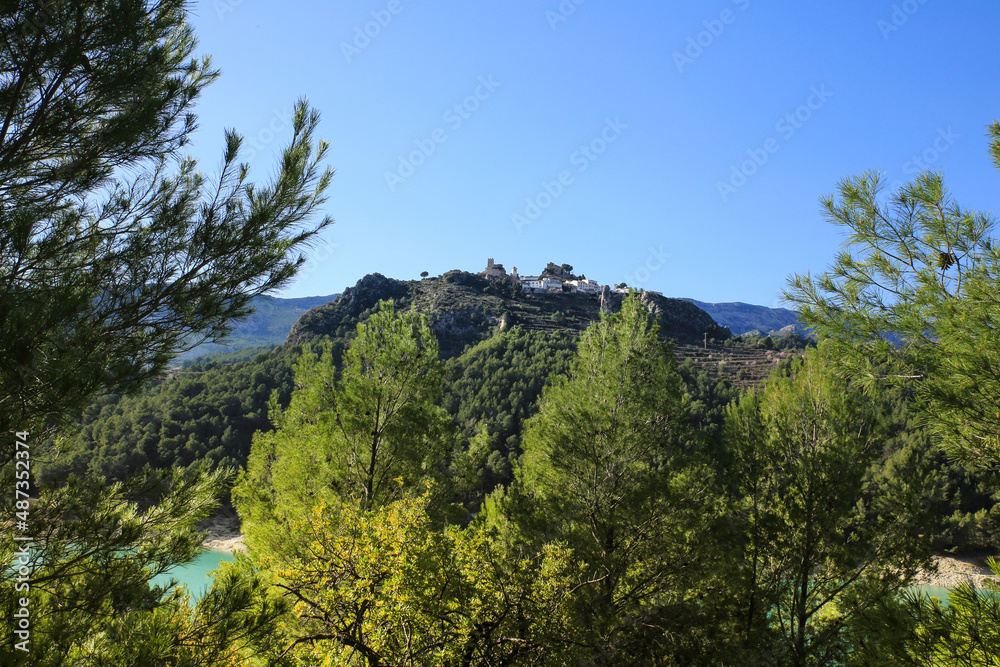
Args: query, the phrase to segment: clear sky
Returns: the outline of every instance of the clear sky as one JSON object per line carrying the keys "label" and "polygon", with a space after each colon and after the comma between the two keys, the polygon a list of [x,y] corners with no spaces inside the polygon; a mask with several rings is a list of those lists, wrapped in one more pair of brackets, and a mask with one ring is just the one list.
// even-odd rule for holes
{"label": "clear sky", "polygon": [[350,2],[202,0],[191,5],[200,51],[210,53],[223,75],[201,97],[193,152],[208,173],[218,168],[226,126],[242,132],[252,172],[261,181],[273,174],[274,157],[291,136],[290,109],[301,95],[323,114],[319,134],[331,142],[329,164],[337,171],[324,211],[336,219],[297,281],[278,296],[294,297],[339,292],[371,271],[406,280],[455,268],[479,272],[489,256],[523,274],[538,273],[548,261],[570,264],[590,278],[713,302],[737,300],[776,307],[788,274],[824,271],[843,237],[823,216],[817,201],[846,176],[878,168],[892,181],[908,179],[923,167],[942,171],[959,203],[982,210],[995,209],[1000,175],[988,161],[986,126],[1000,116],[1000,3],[977,0],[818,0],[673,2],[588,0],[468,1],[442,0],[355,0]]}

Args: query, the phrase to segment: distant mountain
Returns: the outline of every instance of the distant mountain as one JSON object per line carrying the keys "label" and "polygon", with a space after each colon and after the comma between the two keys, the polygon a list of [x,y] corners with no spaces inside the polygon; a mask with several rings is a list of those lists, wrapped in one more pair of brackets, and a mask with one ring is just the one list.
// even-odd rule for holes
{"label": "distant mountain", "polygon": [[686,298],[685,300],[692,303],[709,314],[720,326],[728,327],[733,334],[742,334],[755,331],[765,334],[782,331],[789,327],[796,333],[804,336],[808,330],[800,323],[796,312],[785,308],[771,308],[739,302],[708,303]]}
{"label": "distant mountain", "polygon": [[244,321],[237,324],[232,334],[226,340],[225,344],[205,343],[177,357],[176,361],[180,362],[206,354],[235,351],[251,347],[266,345],[279,345],[284,343],[289,331],[302,315],[314,308],[325,304],[337,298],[339,294],[288,299],[268,296],[258,297],[252,301],[255,312]]}

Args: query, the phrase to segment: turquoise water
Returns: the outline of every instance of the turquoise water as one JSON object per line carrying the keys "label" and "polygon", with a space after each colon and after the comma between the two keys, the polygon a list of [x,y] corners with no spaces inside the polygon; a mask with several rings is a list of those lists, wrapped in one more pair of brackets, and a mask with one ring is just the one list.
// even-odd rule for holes
{"label": "turquoise water", "polygon": [[[912,586],[911,588],[916,589],[925,594],[938,598],[943,604],[947,606],[949,602],[949,598],[954,589],[936,586],[922,586]],[[998,594],[986,592],[985,595],[995,596]],[[979,590],[981,594],[984,592],[984,588],[980,586]]]}
{"label": "turquoise water", "polygon": [[152,584],[166,584],[172,578],[185,585],[193,598],[197,599],[203,596],[211,584],[210,572],[218,568],[221,562],[230,562],[235,560],[233,553],[217,549],[204,549],[202,553],[191,562],[186,565],[177,567],[165,574],[158,576],[152,580]]}
{"label": "turquoise water", "polygon": [[915,589],[926,595],[938,598],[942,603],[947,604],[949,600],[951,589],[939,586],[919,585],[911,586],[911,588]]}
{"label": "turquoise water", "polygon": [[[204,595],[211,583],[210,572],[218,568],[220,563],[235,561],[234,553],[222,550],[205,548],[202,553],[189,564],[175,568],[169,573],[162,575],[153,579],[153,584],[165,584],[172,577],[187,587],[193,598],[198,599]],[[950,592],[949,588],[944,587],[920,585],[912,587],[928,595],[936,597],[947,605]]]}

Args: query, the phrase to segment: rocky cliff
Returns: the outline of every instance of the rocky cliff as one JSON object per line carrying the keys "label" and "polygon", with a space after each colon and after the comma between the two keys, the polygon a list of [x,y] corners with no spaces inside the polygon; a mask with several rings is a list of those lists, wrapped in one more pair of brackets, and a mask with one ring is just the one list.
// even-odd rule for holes
{"label": "rocky cliff", "polygon": [[[603,296],[605,308],[615,313],[621,306],[623,294],[540,293],[525,294],[513,288],[509,282],[486,279],[480,275],[455,270],[438,277],[415,281],[399,281],[376,273],[364,277],[354,286],[345,290],[337,300],[309,311],[294,326],[286,339],[290,345],[325,337],[342,337],[348,335],[374,312],[380,300],[393,299],[400,310],[414,309],[426,314],[439,340],[442,356],[446,358],[458,355],[465,347],[488,337],[499,327],[518,326],[532,330],[564,330],[581,331],[600,316]],[[684,343],[700,343],[707,336],[721,341],[730,335],[710,315],[689,301],[645,293],[640,297],[660,323],[662,336]]]}

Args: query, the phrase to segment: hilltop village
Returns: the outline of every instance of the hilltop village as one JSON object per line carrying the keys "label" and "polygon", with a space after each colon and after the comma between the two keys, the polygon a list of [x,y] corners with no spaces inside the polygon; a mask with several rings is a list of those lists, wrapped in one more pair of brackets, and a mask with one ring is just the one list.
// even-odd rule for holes
{"label": "hilltop village", "polygon": [[[627,293],[630,289],[623,283],[616,285],[614,289],[587,278],[583,275],[577,276],[572,273],[573,267],[567,264],[558,265],[549,262],[539,276],[523,276],[518,273],[517,267],[512,267],[509,275],[502,264],[495,263],[493,258],[488,258],[486,269],[479,273],[488,279],[495,280],[509,279],[513,283],[520,286],[521,292],[536,293],[579,293],[599,295],[606,289],[619,293]],[[661,296],[661,292],[645,291],[650,294]]]}

